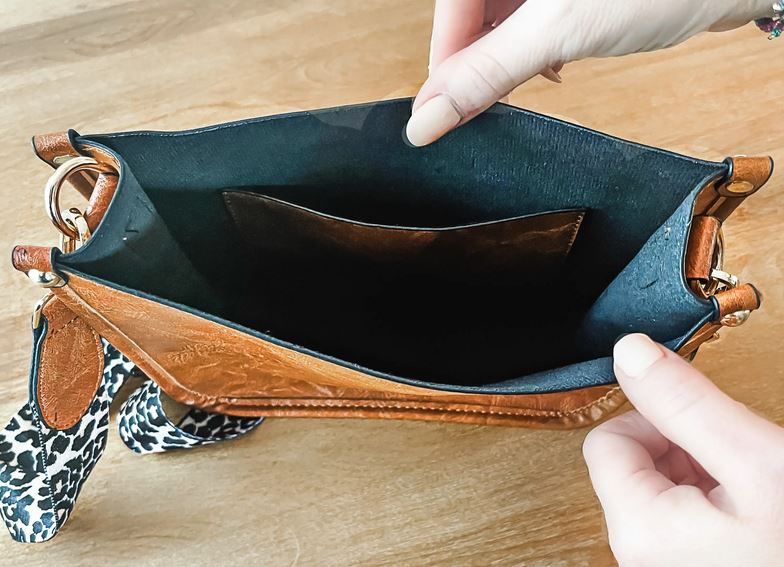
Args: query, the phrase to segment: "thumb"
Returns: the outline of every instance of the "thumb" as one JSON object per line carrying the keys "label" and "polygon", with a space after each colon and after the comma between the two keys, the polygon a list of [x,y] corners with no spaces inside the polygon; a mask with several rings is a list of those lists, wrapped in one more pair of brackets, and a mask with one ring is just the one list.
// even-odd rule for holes
{"label": "thumb", "polygon": [[532,2],[528,1],[494,30],[450,57],[438,66],[423,86],[414,102],[413,114],[406,128],[407,139],[416,147],[431,143],[462,123],[466,122],[505,96],[517,86],[544,70],[560,62],[559,43],[558,37],[562,32],[558,25],[557,13],[551,2]]}
{"label": "thumb", "polygon": [[770,453],[771,441],[781,440],[784,430],[758,416],[722,392],[706,377],[679,356],[640,333],[623,337],[616,345],[614,351],[616,376],[630,402],[662,435],[688,452],[720,483],[741,490],[747,489],[749,475],[767,466],[764,460]]}

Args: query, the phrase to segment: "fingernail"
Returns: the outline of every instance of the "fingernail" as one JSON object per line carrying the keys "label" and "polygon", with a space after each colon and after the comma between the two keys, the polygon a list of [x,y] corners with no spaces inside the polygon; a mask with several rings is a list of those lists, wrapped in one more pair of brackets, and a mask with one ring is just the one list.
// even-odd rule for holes
{"label": "fingernail", "polygon": [[551,81],[559,84],[562,83],[562,79],[559,73],[553,69],[548,67],[543,70],[540,74],[545,78]]}
{"label": "fingernail", "polygon": [[617,342],[614,348],[614,361],[618,368],[629,378],[637,378],[643,375],[647,369],[664,356],[662,349],[647,336],[643,334],[632,334],[624,337]]}
{"label": "fingernail", "polygon": [[444,95],[437,95],[419,107],[409,120],[406,127],[406,135],[411,144],[415,146],[422,146],[432,143],[453,128],[460,122],[461,118],[450,99]]}
{"label": "fingernail", "polygon": [[616,337],[614,344],[615,345],[619,342],[624,338],[630,335],[630,333],[623,333]]}

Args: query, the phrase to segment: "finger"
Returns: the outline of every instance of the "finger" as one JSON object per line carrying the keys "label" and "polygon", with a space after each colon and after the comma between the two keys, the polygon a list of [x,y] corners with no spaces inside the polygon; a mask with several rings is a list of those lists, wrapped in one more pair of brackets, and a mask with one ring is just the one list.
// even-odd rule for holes
{"label": "finger", "polygon": [[456,126],[469,120],[510,92],[513,88],[563,59],[557,48],[559,44],[558,35],[565,32],[559,27],[548,2],[527,2],[496,28],[469,46],[451,56],[436,68],[421,89],[414,103],[413,114],[407,126],[406,132],[410,142],[417,146],[429,144]]}
{"label": "finger", "polygon": [[447,58],[471,44],[483,32],[486,16],[486,0],[436,0],[430,48],[429,68],[431,72]]}
{"label": "finger", "polygon": [[709,486],[711,490],[718,484],[714,479],[706,474],[701,466],[696,466],[693,458],[681,448],[671,443],[669,450],[659,458],[655,460],[656,468],[677,485],[682,485],[686,484],[700,487]]}
{"label": "finger", "polygon": [[561,83],[562,79],[559,73],[552,68],[548,67],[541,71],[541,75],[545,78],[553,82],[557,83]]}
{"label": "finger", "polygon": [[526,0],[490,0],[486,2],[485,17],[485,23],[486,27],[496,27],[505,20],[523,4]]}
{"label": "finger", "polygon": [[615,346],[615,370],[619,382],[630,401],[642,415],[666,437],[692,455],[708,473],[721,483],[741,489],[748,485],[749,475],[764,464],[760,461],[770,454],[771,444],[782,440],[782,430],[754,414],[719,390],[712,382],[674,353],[655,343],[644,335],[635,334],[624,337]]}
{"label": "finger", "polygon": [[443,61],[455,53],[463,49],[487,33],[507,18],[522,4],[525,0],[437,0],[434,13],[433,30],[431,38],[429,68],[431,72]]}
{"label": "finger", "polygon": [[583,447],[583,452],[593,486],[607,516],[628,511],[632,508],[645,506],[658,495],[675,485],[655,469],[655,460],[663,455],[669,447],[669,442],[636,411],[632,411],[608,421],[591,431],[586,438]]}

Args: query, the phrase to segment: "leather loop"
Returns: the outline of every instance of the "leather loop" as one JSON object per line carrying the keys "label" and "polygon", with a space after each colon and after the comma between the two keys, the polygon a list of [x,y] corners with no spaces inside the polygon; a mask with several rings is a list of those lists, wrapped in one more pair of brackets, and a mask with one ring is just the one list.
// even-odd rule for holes
{"label": "leather loop", "polygon": [[768,156],[754,157],[738,156],[725,160],[730,168],[726,177],[708,185],[700,194],[695,205],[695,215],[711,215],[722,221],[726,220],[739,205],[749,196],[756,192],[768,181],[773,171],[773,160]]}
{"label": "leather loop", "polygon": [[746,283],[735,288],[720,292],[714,296],[719,306],[719,316],[720,318],[733,313],[746,310],[751,311],[758,309],[761,305],[761,294],[752,284]]}
{"label": "leather loop", "polygon": [[773,170],[773,162],[769,156],[750,157],[746,156],[737,156],[730,159],[731,167],[727,180],[718,189],[719,194],[731,197],[739,197],[749,195],[761,188],[769,179]]}
{"label": "leather loop", "polygon": [[12,264],[15,269],[24,273],[34,269],[43,272],[48,272],[52,271],[51,255],[52,247],[32,246],[26,246],[20,245],[14,247],[12,251]]}
{"label": "leather loop", "polygon": [[111,202],[118,184],[118,176],[114,174],[100,173],[97,179],[91,195],[90,200],[84,214],[87,224],[91,231],[95,231],[106,212]]}
{"label": "leather loop", "polygon": [[[70,157],[78,157],[80,154],[71,143],[71,137],[68,132],[58,132],[34,136],[32,140],[32,146],[37,156],[43,161],[55,169],[66,159]],[[85,171],[73,175],[69,180],[72,186],[84,197],[90,199],[97,176],[95,172]]]}
{"label": "leather loop", "polygon": [[687,279],[707,281],[710,276],[721,224],[717,218],[712,216],[698,216],[693,218],[685,260],[685,272]]}

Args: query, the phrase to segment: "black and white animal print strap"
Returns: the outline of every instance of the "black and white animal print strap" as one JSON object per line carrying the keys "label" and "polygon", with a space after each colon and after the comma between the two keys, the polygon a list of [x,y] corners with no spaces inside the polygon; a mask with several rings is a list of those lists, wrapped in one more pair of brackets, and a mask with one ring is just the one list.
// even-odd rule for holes
{"label": "black and white animal print strap", "polygon": [[[87,412],[75,426],[61,431],[49,428],[41,418],[35,395],[31,394],[29,400],[0,433],[0,515],[15,540],[22,542],[43,542],[55,536],[70,516],[82,486],[104,451],[106,444],[110,405],[125,381],[135,370],[135,365],[103,339],[104,369],[101,381]],[[119,422],[121,436],[126,445],[138,453],[148,453],[199,446],[237,437],[249,432],[261,423],[261,418],[237,418],[190,409],[176,426],[163,411],[160,388],[153,382],[147,379],[144,384],[131,395],[122,407]],[[31,380],[36,370],[36,363],[43,333],[35,331]]]}
{"label": "black and white animal print strap", "polygon": [[250,432],[262,423],[263,418],[245,418],[207,412],[194,408],[189,409],[176,425],[166,414],[163,406],[161,389],[153,380],[147,380],[144,384],[131,394],[122,407],[118,420],[120,437],[131,450],[139,454],[157,453],[179,448],[190,448],[236,438]]}

